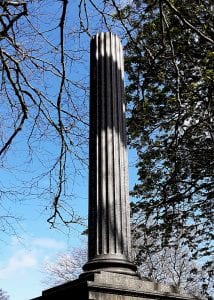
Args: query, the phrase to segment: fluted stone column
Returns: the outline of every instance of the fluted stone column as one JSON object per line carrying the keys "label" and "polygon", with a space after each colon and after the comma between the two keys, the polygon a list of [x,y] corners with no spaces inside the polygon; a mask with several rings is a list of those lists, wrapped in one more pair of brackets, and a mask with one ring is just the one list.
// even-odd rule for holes
{"label": "fluted stone column", "polygon": [[130,240],[128,190],[126,148],[123,95],[123,58],[121,45],[119,39],[111,33],[101,33],[92,38],[91,45],[91,86],[90,109],[90,158],[89,181],[89,248],[88,261],[83,268],[85,272],[77,279],[43,291],[42,296],[33,300],[52,300],[65,299],[86,300],[90,299],[103,300],[149,300],[196,300],[191,297],[179,294],[174,286],[166,285],[151,281],[144,281],[136,276],[136,268],[130,261]]}
{"label": "fluted stone column", "polygon": [[90,108],[90,134],[89,157],[89,243],[88,260],[87,264],[83,267],[84,271],[93,272],[99,270],[105,270],[128,274],[135,274],[136,268],[130,261],[130,214],[128,198],[128,180],[126,140],[124,114],[125,110],[123,101],[124,87],[124,66],[122,48],[119,38],[111,33],[100,33],[93,37],[91,41]]}

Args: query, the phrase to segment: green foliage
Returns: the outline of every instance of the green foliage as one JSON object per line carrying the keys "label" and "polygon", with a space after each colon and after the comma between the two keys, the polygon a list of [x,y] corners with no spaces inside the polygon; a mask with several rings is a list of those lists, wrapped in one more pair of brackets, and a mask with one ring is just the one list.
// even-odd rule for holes
{"label": "green foliage", "polygon": [[209,265],[211,250],[211,242],[213,238],[213,221],[214,171],[213,83],[214,75],[213,68],[214,64],[213,39],[213,8],[212,1],[183,1],[179,0],[169,1],[137,1],[125,8],[122,15],[126,17],[129,35],[125,48],[126,52],[125,67],[128,74],[127,98],[128,116],[127,121],[130,146],[136,149],[138,157],[137,165],[139,181],[135,186],[131,195],[136,197],[136,201],[132,203],[133,219],[138,221],[137,226],[144,232],[152,237],[160,240],[159,247],[173,246],[175,242],[175,236],[182,240],[183,244],[188,246],[194,259],[199,259],[203,257],[202,261]]}

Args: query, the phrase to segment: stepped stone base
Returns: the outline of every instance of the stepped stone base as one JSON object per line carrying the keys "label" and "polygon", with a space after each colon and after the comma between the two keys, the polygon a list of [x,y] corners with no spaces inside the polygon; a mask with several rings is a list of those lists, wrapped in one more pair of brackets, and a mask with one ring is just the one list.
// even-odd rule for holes
{"label": "stepped stone base", "polygon": [[180,294],[173,286],[142,280],[134,276],[126,275],[103,271],[100,272],[81,276],[81,278],[53,288],[43,291],[42,296],[31,300],[103,300],[142,300],[140,299],[149,300],[153,299],[166,300],[191,300],[196,299],[189,296]]}

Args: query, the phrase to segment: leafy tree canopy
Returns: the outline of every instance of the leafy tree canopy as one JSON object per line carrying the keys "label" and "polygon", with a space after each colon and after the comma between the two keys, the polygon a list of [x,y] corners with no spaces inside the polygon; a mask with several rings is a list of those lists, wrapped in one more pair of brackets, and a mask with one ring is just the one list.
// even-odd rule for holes
{"label": "leafy tree canopy", "polygon": [[[213,1],[185,1],[177,0],[169,1],[161,0],[159,1],[134,1],[118,12],[117,17],[126,20],[126,27],[129,34],[125,49],[126,53],[125,67],[128,74],[127,96],[129,145],[135,149],[137,154],[138,181],[131,194],[137,198],[132,204],[133,219],[141,233],[149,234],[153,239],[161,241],[155,247],[160,249],[169,246],[175,246],[177,239],[184,245],[188,245],[193,259],[203,257],[204,268],[210,266],[211,244],[213,237],[213,223],[214,171],[213,81],[214,77],[213,64],[214,59],[213,44]],[[141,251],[145,251],[152,247],[148,242],[141,246]]]}

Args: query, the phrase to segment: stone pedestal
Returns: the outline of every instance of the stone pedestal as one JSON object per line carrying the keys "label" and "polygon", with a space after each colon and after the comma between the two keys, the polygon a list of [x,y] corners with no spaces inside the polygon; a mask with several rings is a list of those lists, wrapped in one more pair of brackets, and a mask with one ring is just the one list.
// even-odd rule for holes
{"label": "stone pedestal", "polygon": [[42,296],[32,300],[152,300],[158,299],[161,300],[194,300],[191,297],[179,294],[172,286],[142,280],[129,275],[101,271],[97,273],[89,274],[84,278],[78,279],[73,281],[45,291],[43,292]]}

